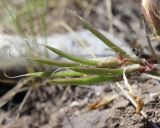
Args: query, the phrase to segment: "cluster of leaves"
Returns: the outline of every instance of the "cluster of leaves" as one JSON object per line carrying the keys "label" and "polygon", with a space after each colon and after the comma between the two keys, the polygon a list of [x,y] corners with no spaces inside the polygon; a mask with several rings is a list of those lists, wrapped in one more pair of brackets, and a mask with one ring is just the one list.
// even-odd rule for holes
{"label": "cluster of leaves", "polygon": [[36,57],[34,57],[31,59],[39,63],[51,65],[55,66],[59,66],[61,68],[66,69],[62,71],[52,72],[37,72],[26,74],[26,76],[39,77],[45,77],[50,78],[49,82],[57,84],[69,84],[80,85],[93,84],[103,82],[109,82],[107,81],[113,82],[122,80],[123,76],[124,68],[126,73],[128,77],[132,74],[134,73],[138,73],[150,71],[154,69],[154,65],[148,63],[145,59],[141,59],[134,55],[132,55],[128,53],[116,45],[108,39],[101,33],[84,19],[81,17],[76,15],[85,27],[97,37],[105,44],[113,50],[113,51],[118,54],[116,56],[102,59],[90,59],[82,58],[78,57],[55,48],[47,45],[43,46],[45,47],[58,55],[67,59],[71,61],[64,62],[55,60],[44,59]]}

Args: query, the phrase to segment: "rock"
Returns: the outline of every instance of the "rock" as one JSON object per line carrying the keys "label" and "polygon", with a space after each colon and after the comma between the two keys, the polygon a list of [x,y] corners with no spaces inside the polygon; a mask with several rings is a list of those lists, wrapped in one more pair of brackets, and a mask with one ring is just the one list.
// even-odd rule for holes
{"label": "rock", "polygon": [[[33,53],[34,51],[34,55],[38,54],[41,57],[46,57],[46,49],[42,46],[39,44],[45,44],[47,40],[47,44],[54,47],[76,55],[81,56],[89,57],[94,54],[96,57],[103,56],[108,56],[113,55],[113,51],[107,49],[109,48],[96,37],[87,30],[83,30],[83,31],[72,33],[61,34],[57,34],[47,37],[48,38],[37,37],[35,41],[31,38],[33,37],[21,38],[18,36],[0,35],[0,58],[1,60],[0,65],[0,69],[5,68],[7,67],[5,66],[13,67],[15,66],[20,67],[17,65],[25,65],[25,63],[22,63],[22,60],[27,63],[28,60],[20,58],[18,59],[9,55],[9,51],[10,51],[12,56],[16,56],[25,57],[30,55],[28,54],[32,54],[25,51],[29,50],[28,47],[29,44]],[[124,41],[125,40],[115,38],[114,36],[106,32],[102,31],[101,31],[106,37],[121,47],[126,47],[124,48],[130,49],[129,45]],[[58,56],[52,52],[48,52],[50,58],[54,59]],[[84,42],[82,43],[79,42]]]}

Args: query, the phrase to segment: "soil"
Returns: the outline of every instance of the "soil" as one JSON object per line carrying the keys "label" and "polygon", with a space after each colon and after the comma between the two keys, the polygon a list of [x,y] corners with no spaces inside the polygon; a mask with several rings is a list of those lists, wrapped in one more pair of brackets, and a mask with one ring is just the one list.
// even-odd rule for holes
{"label": "soil", "polygon": [[[146,78],[144,74],[140,76],[133,76],[129,81],[134,89],[136,95],[141,97],[144,102],[144,106],[143,111],[149,116],[146,120],[141,114],[137,114],[133,106],[123,95],[120,90],[116,87],[114,83],[106,83],[97,85],[89,86],[75,86],[48,85],[32,89],[20,113],[18,110],[24,96],[24,93],[19,94],[10,101],[7,106],[0,110],[0,127],[5,128],[160,128],[160,94],[159,96],[160,89],[160,81],[149,78]],[[142,26],[142,20],[140,10],[139,1],[131,0],[113,0],[113,5],[112,9],[113,13],[113,34],[117,37],[125,39],[131,46],[144,49],[140,51],[146,52],[146,49],[143,47],[146,45],[146,41],[144,32],[144,28]],[[109,25],[110,21],[109,21],[106,13],[105,1],[98,1],[94,2],[87,0],[87,2],[93,4],[95,8],[91,11],[89,15],[86,19],[98,28],[105,30],[110,33]],[[118,95],[118,98],[114,99],[111,103],[101,108],[94,110],[87,111],[87,106],[90,104],[100,100],[103,97],[112,96],[114,95]],[[84,17],[86,16],[85,13],[86,8],[79,5],[73,0],[72,2],[67,4],[66,7],[76,11],[79,14]],[[75,30],[79,30],[83,28],[80,23],[69,17],[66,15],[62,18]],[[5,91],[10,89],[4,87],[5,83],[1,82]],[[57,29],[51,31],[58,32],[62,32],[61,30]],[[54,18],[59,16],[57,15],[53,15]],[[13,87],[13,84],[9,85]]]}
{"label": "soil", "polygon": [[[19,118],[16,118],[16,114],[19,113],[17,108],[19,105],[15,106],[9,111],[1,111],[1,123],[2,127],[7,128],[69,128],[151,128],[160,127],[160,98],[159,94],[160,90],[159,81],[142,77],[138,78],[135,77],[130,79],[136,95],[142,97],[145,104],[143,110],[148,116],[148,119],[146,119],[141,115],[135,113],[135,109],[131,103],[126,99],[117,87],[113,84],[109,84],[90,86],[86,87],[72,86],[65,87],[52,85],[53,86],[42,87],[33,90],[29,96],[22,110],[21,110]],[[113,102],[99,109],[87,111],[87,106],[92,103],[94,103],[104,97],[109,96],[118,94],[118,98],[114,99]]]}

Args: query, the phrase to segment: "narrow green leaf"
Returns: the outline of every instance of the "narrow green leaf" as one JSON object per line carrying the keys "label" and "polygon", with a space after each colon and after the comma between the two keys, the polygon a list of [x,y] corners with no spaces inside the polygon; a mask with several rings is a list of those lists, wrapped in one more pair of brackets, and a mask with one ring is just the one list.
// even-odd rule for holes
{"label": "narrow green leaf", "polygon": [[[69,69],[79,72],[87,74],[100,75],[117,76],[121,76],[123,73],[124,69],[122,68],[112,69],[104,68],[88,67],[82,66],[78,66],[80,67],[69,67]],[[134,72],[141,71],[142,68],[143,67],[138,64],[134,64],[136,65],[131,65],[126,68],[126,74],[129,74]]]}
{"label": "narrow green leaf", "polygon": [[78,18],[84,26],[85,27],[91,32],[105,44],[112,49],[112,50],[120,55],[126,56],[130,55],[128,53],[116,45],[110,40],[101,33],[94,27],[88,22],[83,18],[78,15],[72,11],[70,10],[68,10],[69,12],[77,17],[78,17]]}
{"label": "narrow green leaf", "polygon": [[121,79],[120,77],[112,77],[98,76],[84,76],[86,77],[74,78],[66,78],[54,79],[48,82],[56,84],[71,85],[84,85],[93,84],[105,82],[117,81]]}
{"label": "narrow green leaf", "polygon": [[54,72],[49,76],[52,78],[56,78],[69,77],[73,77],[84,76],[85,74],[73,71],[59,71],[61,72],[56,72],[55,74]]}
{"label": "narrow green leaf", "polygon": [[43,77],[47,78],[45,77],[52,78],[58,78],[69,77],[73,77],[84,76],[85,74],[73,71],[72,71],[68,70],[70,71],[66,71],[54,72],[35,72],[22,75],[20,77],[26,76],[37,77],[43,78]]}
{"label": "narrow green leaf", "polygon": [[87,74],[102,75],[122,75],[123,73],[123,69],[112,69],[102,68],[88,67],[80,66],[82,67],[70,67],[69,69],[79,72]]}
{"label": "narrow green leaf", "polygon": [[138,58],[137,56],[133,55],[132,55],[128,53],[124,50],[118,46],[116,45],[110,40],[106,37],[94,27],[88,22],[83,18],[77,15],[79,19],[82,23],[84,26],[85,27],[91,32],[105,44],[110,48],[116,53],[123,56],[130,58],[133,63],[143,63],[143,60]]}
{"label": "narrow green leaf", "polygon": [[51,46],[47,46],[47,44],[45,47],[57,54],[61,56],[63,56],[63,57],[76,62],[87,65],[91,65],[94,66],[98,64],[99,62],[94,60],[90,60],[83,58],[77,57],[73,55],[60,50],[52,47]]}
{"label": "narrow green leaf", "polygon": [[33,60],[40,63],[45,64],[51,65],[55,66],[66,67],[78,66],[80,64],[76,63],[68,62],[63,62],[52,60],[47,59],[35,58],[30,58]]}

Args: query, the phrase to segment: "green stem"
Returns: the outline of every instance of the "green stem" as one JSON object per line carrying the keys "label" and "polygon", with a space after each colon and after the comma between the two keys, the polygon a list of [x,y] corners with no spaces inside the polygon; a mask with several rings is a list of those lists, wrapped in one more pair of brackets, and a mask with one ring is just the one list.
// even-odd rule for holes
{"label": "green stem", "polygon": [[[88,67],[80,66],[82,67],[70,67],[69,69],[79,72],[87,74],[100,75],[108,75],[108,76],[110,75],[115,76],[119,76],[123,74],[124,69],[122,68],[114,69],[102,68]],[[137,63],[136,65],[132,65],[127,68],[126,70],[126,74],[128,74],[138,71],[139,71],[143,68],[139,65]]]}

